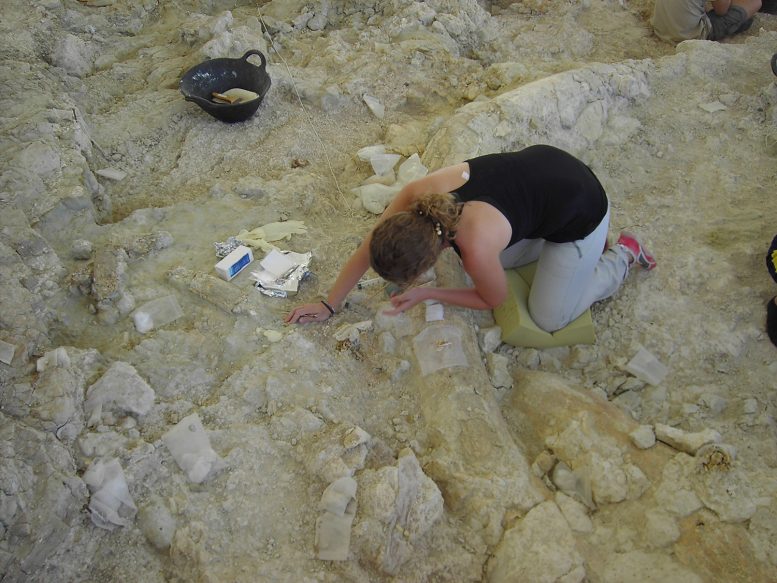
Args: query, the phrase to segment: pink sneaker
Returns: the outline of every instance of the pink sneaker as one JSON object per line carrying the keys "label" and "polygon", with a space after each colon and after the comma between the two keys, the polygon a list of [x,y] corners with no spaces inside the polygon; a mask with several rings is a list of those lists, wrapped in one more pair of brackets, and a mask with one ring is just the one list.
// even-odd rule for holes
{"label": "pink sneaker", "polygon": [[640,265],[643,269],[648,270],[655,268],[657,264],[653,256],[644,248],[633,234],[623,231],[616,243],[626,250],[632,258],[633,261]]}

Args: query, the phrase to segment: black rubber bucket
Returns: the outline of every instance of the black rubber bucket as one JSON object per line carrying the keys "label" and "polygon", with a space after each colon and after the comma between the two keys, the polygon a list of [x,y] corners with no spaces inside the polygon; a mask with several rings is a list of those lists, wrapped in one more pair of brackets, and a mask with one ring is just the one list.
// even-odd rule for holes
{"label": "black rubber bucket", "polygon": [[[181,79],[179,87],[185,99],[195,103],[212,116],[222,121],[229,123],[244,121],[254,115],[271,85],[271,81],[266,69],[266,58],[259,50],[249,50],[240,58],[217,58],[206,61],[188,70]],[[233,88],[239,88],[255,92],[258,96],[253,100],[234,104],[213,102],[212,98],[213,92],[222,93]],[[253,55],[259,55],[262,64],[258,66],[249,62],[248,58]]]}

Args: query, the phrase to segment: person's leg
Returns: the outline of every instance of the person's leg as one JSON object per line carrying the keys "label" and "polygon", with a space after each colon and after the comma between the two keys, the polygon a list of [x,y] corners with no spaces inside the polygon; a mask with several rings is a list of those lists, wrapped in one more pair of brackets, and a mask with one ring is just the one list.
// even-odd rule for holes
{"label": "person's leg", "polygon": [[762,0],[732,0],[732,6],[741,6],[746,12],[748,18],[752,18],[762,7]]}
{"label": "person's leg", "polygon": [[619,245],[615,245],[602,255],[602,250],[607,237],[610,215],[609,210],[597,228],[584,239],[569,243],[556,243],[546,242],[540,255],[539,262],[529,297],[529,310],[535,323],[542,329],[552,332],[564,327],[579,316],[594,303],[615,293],[627,276],[631,258],[628,252]]}
{"label": "person's leg", "polygon": [[545,243],[544,239],[523,239],[503,250],[500,255],[500,261],[503,268],[508,269],[522,266],[533,262],[537,260]]}
{"label": "person's leg", "polygon": [[752,25],[753,15],[761,8],[761,0],[733,0],[731,6],[726,14],[722,15],[717,15],[713,10],[707,13],[711,26],[707,39],[710,40],[718,41],[745,31]]}

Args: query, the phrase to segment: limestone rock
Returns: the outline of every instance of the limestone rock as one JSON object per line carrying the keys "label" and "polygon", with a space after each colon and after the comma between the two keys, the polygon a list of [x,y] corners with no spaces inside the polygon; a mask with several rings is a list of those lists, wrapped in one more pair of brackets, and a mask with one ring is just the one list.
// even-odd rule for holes
{"label": "limestone rock", "polygon": [[177,523],[168,506],[161,498],[154,496],[146,504],[142,506],[138,513],[138,526],[151,544],[160,551],[164,551],[170,548],[175,534]]}
{"label": "limestone rock", "polygon": [[656,437],[651,426],[646,425],[641,425],[629,434],[635,446],[641,449],[647,449],[655,445]]}
{"label": "limestone rock", "polygon": [[0,561],[6,573],[30,572],[41,568],[47,559],[66,539],[70,530],[81,522],[81,511],[86,502],[88,493],[85,484],[76,474],[76,467],[69,451],[54,435],[39,431],[6,416],[0,412],[0,488],[3,494],[0,504],[0,521],[2,537],[14,547],[13,555],[1,554]]}
{"label": "limestone rock", "polygon": [[593,524],[591,519],[588,514],[588,508],[573,498],[561,492],[557,492],[554,499],[556,503],[573,532],[582,533],[589,533],[593,531]]}
{"label": "limestone rock", "polygon": [[136,259],[144,257],[149,254],[155,252],[168,248],[173,244],[174,240],[171,234],[165,231],[150,233],[137,238],[124,245],[125,250],[130,259]]}
{"label": "limestone rock", "polygon": [[486,570],[488,583],[516,583],[530,581],[540,583],[554,583],[561,580],[570,583],[581,583],[586,577],[583,556],[577,551],[574,535],[557,505],[552,502],[543,502],[531,510],[527,515],[506,531],[488,564]]}
{"label": "limestone rock", "polygon": [[509,389],[513,387],[513,378],[509,371],[509,358],[501,354],[491,352],[486,355],[486,366],[492,386],[499,389]]}
{"label": "limestone rock", "polygon": [[643,583],[647,581],[661,581],[665,583],[703,583],[703,579],[671,557],[663,554],[640,551],[637,550],[619,554],[614,554],[601,575],[601,582],[606,583]]}
{"label": "limestone rock", "polygon": [[646,541],[650,548],[659,548],[668,546],[674,543],[680,536],[680,528],[675,518],[663,510],[657,509],[650,509],[645,514],[645,523],[644,536]]}
{"label": "limestone rock", "polygon": [[495,351],[501,343],[501,328],[498,326],[492,326],[490,327],[481,329],[478,334],[478,340],[481,350],[485,353],[490,353]]}
{"label": "limestone rock", "polygon": [[655,427],[656,438],[661,441],[680,451],[693,455],[698,449],[707,444],[718,442],[722,439],[719,432],[709,429],[698,432],[688,432],[663,424],[658,423]]}
{"label": "limestone rock", "polygon": [[129,414],[137,416],[143,416],[151,410],[155,399],[155,392],[137,372],[133,366],[124,362],[118,361],[113,363],[101,378],[87,389],[85,407],[88,415],[99,414],[103,411],[109,411],[121,414]]}
{"label": "limestone rock", "polygon": [[67,73],[76,77],[83,77],[89,74],[92,70],[94,63],[94,53],[93,49],[77,36],[71,34],[67,34],[58,41],[51,56],[52,63],[56,66],[62,67]]}
{"label": "limestone rock", "polygon": [[[358,427],[339,424],[325,426],[319,431],[301,436],[299,443],[295,451],[295,456],[299,458],[308,471],[326,482],[331,483],[342,477],[352,477],[356,471],[363,468],[368,450],[368,442],[360,440],[350,441],[356,430],[358,436],[362,430]],[[354,443],[352,447],[346,446]]]}
{"label": "limestone rock", "polygon": [[354,528],[354,535],[359,546],[372,563],[382,572],[395,576],[403,564],[409,559],[427,532],[442,515],[443,509],[442,495],[434,482],[425,475],[412,451],[406,448],[400,453],[396,466],[385,466],[377,470],[365,470],[359,474],[359,501],[360,514]]}
{"label": "limestone rock", "polygon": [[655,498],[660,507],[669,512],[681,517],[687,516],[704,506],[696,492],[693,484],[694,460],[685,454],[678,454],[664,465],[662,478],[655,491]]}

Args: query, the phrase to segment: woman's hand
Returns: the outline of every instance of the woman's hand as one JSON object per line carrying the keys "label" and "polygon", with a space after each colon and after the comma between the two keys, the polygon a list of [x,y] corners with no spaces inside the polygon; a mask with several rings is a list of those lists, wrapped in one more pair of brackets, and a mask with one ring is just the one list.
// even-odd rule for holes
{"label": "woman's hand", "polygon": [[291,324],[296,323],[305,324],[325,321],[331,317],[331,311],[321,302],[307,304],[297,307],[288,314],[285,319],[285,324]]}
{"label": "woman's hand", "polygon": [[428,291],[426,288],[416,287],[401,293],[391,296],[390,300],[394,308],[391,310],[385,310],[384,313],[388,315],[397,315],[411,308],[420,302],[428,298]]}

